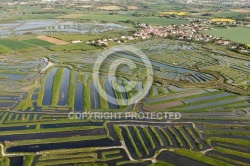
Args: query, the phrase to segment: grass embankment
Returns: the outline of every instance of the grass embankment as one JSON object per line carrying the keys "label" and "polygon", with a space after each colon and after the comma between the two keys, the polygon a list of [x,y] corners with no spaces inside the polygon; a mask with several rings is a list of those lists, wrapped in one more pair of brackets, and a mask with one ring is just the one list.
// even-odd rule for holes
{"label": "grass embankment", "polygon": [[213,130],[206,130],[205,129],[204,134],[212,134],[227,135],[239,135],[246,136],[250,136],[250,132],[236,131],[227,131],[219,130],[221,131]]}
{"label": "grass embankment", "polygon": [[34,130],[35,129],[29,130],[31,129],[25,130],[8,131],[4,131],[0,132],[0,136],[7,135],[25,134],[44,133],[58,132],[75,131],[81,131],[85,130],[98,129],[103,128],[103,126],[78,126],[76,127],[71,127],[55,128],[50,128],[42,129],[38,128]]}
{"label": "grass embankment", "polygon": [[101,108],[106,110],[107,108],[108,110],[108,105],[107,100],[106,93],[104,89],[104,81],[102,77],[100,77],[99,80],[101,85],[98,85],[98,90],[101,95],[100,96],[100,100]]}
{"label": "grass embankment", "polygon": [[48,160],[45,158],[49,157],[63,155],[74,154],[79,153],[77,154],[82,153],[96,152],[98,149],[98,147],[87,147],[85,148],[81,148],[65,149],[59,149],[49,150],[41,151],[44,155],[41,157],[40,157],[39,161],[42,158],[44,158],[44,160]]}
{"label": "grass embankment", "polygon": [[72,154],[70,153],[62,154],[48,155],[46,154],[39,158],[39,161],[56,160],[57,159],[69,159],[83,157],[92,157],[97,158],[97,154],[93,152],[94,153],[88,152],[86,153],[81,153],[77,154],[73,153]]}
{"label": "grass embankment", "polygon": [[191,130],[186,126],[182,127],[184,128],[186,132],[190,135],[193,140],[198,148],[199,149],[201,150],[202,148],[202,146],[196,138]]}
{"label": "grass embankment", "polygon": [[84,80],[86,75],[83,73],[78,73],[77,78],[77,82],[82,83],[84,83]]}
{"label": "grass embankment", "polygon": [[[154,95],[154,90],[152,86],[150,89],[147,97],[150,98],[152,97],[153,99]],[[147,103],[144,104],[147,105]],[[148,104],[150,104],[149,102]],[[154,102],[153,104],[155,104]],[[152,103],[151,102],[151,104],[152,104]],[[157,103],[156,102],[156,104],[157,104]]]}
{"label": "grass embankment", "polygon": [[15,110],[22,110],[23,111],[27,109],[28,108],[30,108],[32,111],[34,108],[32,103],[33,103],[32,99],[31,101],[32,93],[28,93],[28,94],[25,100],[22,100],[15,108]]}
{"label": "grass embankment", "polygon": [[99,135],[95,136],[80,136],[70,137],[54,138],[39,139],[25,140],[16,141],[12,141],[11,144],[8,144],[7,147],[16,146],[30,145],[41,144],[58,143],[69,142],[84,141],[89,140],[93,140],[97,141],[106,138],[110,138],[109,136],[105,135]]}
{"label": "grass embankment", "polygon": [[7,115],[6,120],[7,121],[11,121],[11,116],[12,118],[13,113],[11,113]]}
{"label": "grass embankment", "polygon": [[34,155],[27,155],[23,157],[23,166],[31,166],[34,158]]}
{"label": "grass embankment", "polygon": [[222,153],[233,155],[246,158],[250,159],[250,154],[248,153],[241,152],[233,150],[223,148],[217,147],[215,147],[214,150],[219,152]]}
{"label": "grass embankment", "polygon": [[219,166],[217,165],[224,166],[230,166],[232,165],[225,162],[218,160],[208,157],[204,156],[202,153],[188,150],[186,149],[175,149],[172,151],[170,151],[178,155],[190,158],[191,159],[197,160],[197,161],[208,164],[208,165]]}
{"label": "grass embankment", "polygon": [[[191,91],[190,90],[190,95],[185,97],[178,97],[178,100],[182,101],[187,99],[191,99],[207,96],[219,94],[224,92],[220,91],[212,92],[197,94],[193,95],[192,92],[194,91]],[[160,104],[167,102],[176,101],[176,97],[171,98],[173,99],[169,99],[161,101],[152,102],[148,103],[145,103],[145,106],[151,105],[155,105]],[[169,89],[170,94],[174,95],[173,96],[177,95],[177,94],[174,90],[173,92],[169,87],[168,91]],[[179,94],[183,94],[182,93],[184,94],[189,93],[188,91],[184,92],[180,92]],[[165,94],[168,95],[169,95],[169,93]],[[160,97],[164,97],[164,95],[162,96]]]}
{"label": "grass embankment", "polygon": [[196,128],[194,128],[194,131],[199,138],[202,138],[200,131]]}
{"label": "grass embankment", "polygon": [[95,163],[96,160],[98,160],[90,155],[88,155],[82,154],[82,156],[78,158],[63,159],[48,161],[47,162],[45,161],[37,163],[36,166],[52,165],[70,165],[80,163],[82,164],[79,165],[86,165],[84,164],[81,163],[85,163]]}
{"label": "grass embankment", "polygon": [[138,157],[141,157],[142,155],[138,149],[135,142],[134,141],[132,136],[127,126],[124,126],[124,128],[128,137],[129,140],[135,152]]}
{"label": "grass embankment", "polygon": [[171,127],[166,128],[168,129],[168,130],[174,137],[177,142],[177,143],[181,148],[183,145],[180,139],[179,138],[174,132],[171,128]]}
{"label": "grass embankment", "polygon": [[59,68],[56,73],[53,79],[52,92],[52,98],[51,105],[53,106],[57,106],[57,104],[59,100],[60,88],[62,77],[64,70],[63,68]]}
{"label": "grass embankment", "polygon": [[158,96],[161,96],[166,94],[163,88],[164,87],[159,87],[157,88],[158,90],[158,94],[159,92]]}
{"label": "grass embankment", "polygon": [[121,91],[118,85],[115,80],[112,80],[112,86],[114,87],[114,91],[117,101],[118,105],[123,105],[123,100],[122,93],[119,91]]}
{"label": "grass embankment", "polygon": [[166,132],[165,133],[164,129],[161,128],[160,130],[163,135],[167,140],[169,145],[172,146],[173,144],[170,138]]}
{"label": "grass embankment", "polygon": [[175,128],[184,140],[191,151],[192,148],[193,150],[193,147],[186,136],[185,135],[180,128],[180,126],[175,126]]}
{"label": "grass embankment", "polygon": [[144,164],[145,160],[140,159],[138,160],[132,160],[134,161],[128,160],[116,162],[116,164],[117,166],[121,165],[125,166],[123,165],[146,165]]}
{"label": "grass embankment", "polygon": [[1,125],[2,124],[7,116],[9,114],[7,113],[2,113],[0,120]]}
{"label": "grass embankment", "polygon": [[150,129],[157,140],[160,146],[164,146],[164,144],[157,132],[153,126],[150,126]]}
{"label": "grass embankment", "polygon": [[249,166],[250,164],[245,163],[240,161],[235,160],[221,156],[213,154],[209,154],[210,157],[216,159],[221,160],[219,161],[224,161],[229,163],[233,163],[231,164],[236,165]]}
{"label": "grass embankment", "polygon": [[41,81],[41,86],[39,92],[38,93],[37,104],[40,108],[42,105],[42,103],[44,95],[44,87],[46,76],[44,76],[42,77],[40,83]]}
{"label": "grass embankment", "polygon": [[[120,150],[113,150],[109,151],[106,151],[101,153],[101,157],[102,159],[100,160],[104,161],[113,160],[122,158],[124,157],[120,155]],[[112,157],[107,157],[108,155],[112,155]]]}
{"label": "grass embankment", "polygon": [[149,154],[149,152],[144,142],[143,138],[142,138],[140,133],[137,127],[135,126],[133,126],[133,129],[136,134],[136,136],[140,143],[144,151],[148,156]]}
{"label": "grass embankment", "polygon": [[214,128],[227,129],[241,129],[250,130],[250,126],[248,125],[236,125],[238,124],[234,125],[230,125],[216,124],[203,124],[203,126],[202,124],[203,128],[209,128],[216,129]]}
{"label": "grass embankment", "polygon": [[120,141],[124,141],[124,139],[122,135],[122,130],[118,125],[114,125],[113,128],[117,136]]}
{"label": "grass embankment", "polygon": [[74,111],[74,105],[75,95],[75,91],[76,87],[74,78],[75,76],[75,72],[76,71],[72,70],[70,72],[70,79],[69,88],[68,99],[67,103],[72,112]]}
{"label": "grass embankment", "polygon": [[[67,149],[61,149],[45,151],[41,151],[42,155],[38,160],[44,163],[46,162],[50,162],[50,160],[54,160],[56,161],[60,160],[61,163],[64,162],[69,159],[74,159],[79,160],[77,159],[83,158],[83,160],[81,163],[86,162],[88,162],[88,160],[91,156],[94,160],[95,158],[95,161],[90,162],[94,164],[91,165],[99,165],[93,162],[98,161],[105,161],[114,160],[122,158],[122,157],[120,154],[120,150],[108,150],[108,149],[102,152],[101,153],[101,157],[98,157],[97,154],[100,149],[97,147],[90,147],[88,148]],[[87,161],[84,160],[87,156]],[[73,162],[73,164],[76,164],[76,162]],[[47,164],[50,165],[50,163]],[[58,163],[54,164],[57,165],[57,164]]]}
{"label": "grass embankment", "polygon": [[90,76],[87,81],[88,82],[84,83],[84,110],[86,111],[90,111],[91,107],[90,94],[91,94],[90,85],[92,80],[92,76]]}
{"label": "grass embankment", "polygon": [[152,149],[155,149],[155,145],[151,135],[149,133],[147,128],[143,127],[142,130],[149,142]]}
{"label": "grass embankment", "polygon": [[229,143],[233,144],[246,146],[250,146],[250,141],[245,140],[241,139],[226,138],[215,137],[211,137],[207,139],[206,140],[206,141],[209,145],[211,141],[215,141],[220,142]]}
{"label": "grass embankment", "polygon": [[10,161],[9,158],[5,157],[1,158],[0,156],[0,165],[3,166],[9,166],[10,165]]}

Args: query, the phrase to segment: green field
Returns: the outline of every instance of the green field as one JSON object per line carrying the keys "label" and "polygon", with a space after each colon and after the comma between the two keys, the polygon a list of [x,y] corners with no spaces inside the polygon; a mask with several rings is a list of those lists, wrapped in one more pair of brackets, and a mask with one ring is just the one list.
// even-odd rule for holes
{"label": "green field", "polygon": [[80,40],[84,42],[88,41],[95,40],[102,38],[111,37],[115,37],[123,35],[125,35],[123,34],[127,32],[125,31],[118,31],[112,32],[108,31],[106,32],[101,32],[97,34],[80,34],[82,35],[76,34],[69,34],[65,35],[61,34],[52,34],[48,35],[48,36],[63,40],[69,42],[75,40]]}
{"label": "green field", "polygon": [[66,51],[71,51],[80,50],[84,51],[97,49],[93,46],[89,45],[85,43],[77,43],[75,44],[71,44],[61,45],[57,45],[51,46],[50,45],[49,50],[57,52]]}
{"label": "green field", "polygon": [[24,40],[10,40],[8,39],[0,40],[0,54],[3,53],[7,53],[11,51],[9,50],[16,51],[22,51],[31,50],[39,47],[43,47],[54,46],[54,44],[41,40],[34,38],[30,38],[32,39]]}
{"label": "green field", "polygon": [[11,51],[9,49],[5,47],[0,45],[0,54],[5,53],[7,53]]}
{"label": "green field", "polygon": [[24,40],[25,43],[29,43],[30,44],[39,46],[44,47],[55,45],[52,43],[50,43],[39,39],[33,38],[34,39]]}
{"label": "green field", "polygon": [[103,15],[90,14],[85,16],[84,16],[80,19],[87,20],[103,21],[106,22],[113,22],[128,21],[128,20],[132,21],[136,23],[147,23],[153,25],[163,25],[180,24],[188,22],[185,20],[169,19],[157,17],[135,17],[131,15],[107,15],[103,16]]}
{"label": "green field", "polygon": [[32,45],[21,41],[13,40],[0,40],[0,45],[1,45],[10,49],[11,50],[15,51],[19,50],[17,51],[29,50],[35,47],[35,46]]}
{"label": "green field", "polygon": [[248,13],[244,13],[234,12],[227,12],[223,13],[215,14],[214,17],[221,17],[234,18],[235,17],[244,16],[248,15]]}
{"label": "green field", "polygon": [[222,38],[225,39],[231,40],[235,42],[245,44],[249,44],[250,42],[250,34],[249,32],[250,28],[247,28],[240,27],[236,28],[224,29],[212,30],[204,31],[202,32],[210,35],[216,35],[220,37],[224,37]]}

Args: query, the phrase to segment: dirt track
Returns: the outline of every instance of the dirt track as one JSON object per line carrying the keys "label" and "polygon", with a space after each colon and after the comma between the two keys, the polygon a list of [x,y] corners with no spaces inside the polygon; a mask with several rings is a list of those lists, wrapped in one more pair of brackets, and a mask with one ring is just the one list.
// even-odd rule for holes
{"label": "dirt track", "polygon": [[68,44],[68,42],[54,38],[46,36],[39,36],[35,37],[38,38],[38,39],[46,41],[54,44],[59,45]]}

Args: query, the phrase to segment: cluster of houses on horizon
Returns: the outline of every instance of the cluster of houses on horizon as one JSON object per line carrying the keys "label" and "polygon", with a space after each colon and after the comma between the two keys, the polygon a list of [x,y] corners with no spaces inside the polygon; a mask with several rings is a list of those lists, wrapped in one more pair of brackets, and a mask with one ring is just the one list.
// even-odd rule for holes
{"label": "cluster of houses on horizon", "polygon": [[213,22],[206,20],[205,21],[199,22],[192,22],[184,24],[177,25],[159,26],[153,26],[146,24],[138,24],[138,25],[141,29],[136,32],[132,35],[128,36],[124,36],[108,38],[100,39],[99,40],[86,42],[88,44],[90,44],[100,46],[108,46],[108,42],[110,41],[114,41],[118,43],[125,43],[130,40],[147,39],[149,39],[153,37],[158,37],[174,39],[189,41],[194,41],[198,42],[207,43],[211,42],[216,44],[221,45],[229,46],[230,49],[238,49],[241,45],[240,52],[245,53],[250,53],[250,49],[246,46],[245,48],[244,46],[229,40],[222,39],[222,38],[215,35],[208,35],[204,33],[199,33],[205,31],[209,29],[208,26],[212,24]]}

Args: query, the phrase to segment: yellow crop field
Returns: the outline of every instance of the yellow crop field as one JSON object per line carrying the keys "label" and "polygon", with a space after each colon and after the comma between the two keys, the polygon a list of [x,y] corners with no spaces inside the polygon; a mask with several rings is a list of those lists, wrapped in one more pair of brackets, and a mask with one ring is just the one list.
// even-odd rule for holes
{"label": "yellow crop field", "polygon": [[246,45],[249,47],[250,47],[250,44]]}
{"label": "yellow crop field", "polygon": [[234,22],[236,21],[232,19],[220,18],[214,18],[210,21],[215,22]]}
{"label": "yellow crop field", "polygon": [[158,14],[163,15],[173,15],[184,16],[188,13],[186,12],[161,12]]}

